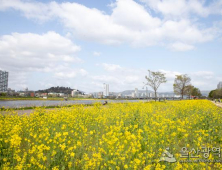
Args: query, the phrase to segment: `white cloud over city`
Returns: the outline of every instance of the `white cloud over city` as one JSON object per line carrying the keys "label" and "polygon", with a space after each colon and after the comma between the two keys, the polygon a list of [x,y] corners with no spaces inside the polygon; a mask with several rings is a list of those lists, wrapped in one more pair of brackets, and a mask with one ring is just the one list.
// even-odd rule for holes
{"label": "white cloud over city", "polygon": [[[144,83],[146,83],[145,75],[148,75],[148,70],[146,69],[126,68],[119,65],[113,64],[103,63],[98,65],[98,66],[103,68],[104,72],[103,71],[104,75],[96,76],[92,76],[92,84],[93,84],[99,88],[102,88],[102,85],[104,82],[110,84],[110,87],[115,91],[120,91],[125,89],[126,90],[137,88],[142,89],[144,85]],[[161,85],[159,90],[163,92],[170,91],[168,90],[173,91],[173,88],[172,88],[176,75],[187,74],[190,78],[191,76],[191,84],[200,88],[205,91],[207,86],[213,86],[218,82],[219,74],[216,74],[210,71],[186,72],[181,72],[169,70],[164,70],[160,69],[158,70],[153,70],[155,71],[159,71],[165,74],[167,80],[166,84]],[[151,90],[153,89],[148,89]]]}
{"label": "white cloud over city", "polygon": [[27,86],[26,83],[31,72],[38,72],[53,73],[55,77],[59,78],[63,77],[67,77],[71,78],[77,76],[78,73],[85,76],[86,71],[82,69],[73,69],[70,67],[70,63],[80,63],[84,61],[77,57],[77,53],[81,50],[81,48],[68,39],[54,32],[48,32],[42,35],[30,33],[21,34],[17,33],[13,33],[10,35],[5,35],[0,37],[0,48],[1,68],[9,71],[11,76],[13,77],[13,81],[9,83],[13,83],[20,84],[17,82],[21,82],[21,87]]}
{"label": "white cloud over city", "polygon": [[[52,77],[53,81],[45,77],[43,82],[40,83],[42,87],[48,87],[54,84],[59,85],[66,85],[82,87],[87,91],[99,91],[102,87],[102,83],[109,83],[113,91],[118,91],[139,88],[143,86],[148,67],[132,66],[137,60],[137,56],[135,56],[135,61],[130,63],[127,60],[125,65],[117,61],[122,59],[120,54],[114,62],[112,59],[107,60],[108,53],[105,48],[108,47],[118,47],[121,54],[121,46],[124,50],[131,49],[157,48],[166,50],[173,55],[180,53],[184,54],[194,51],[193,57],[200,46],[209,43],[221,43],[221,37],[222,19],[211,21],[211,17],[222,17],[222,0],[211,1],[199,0],[181,0],[177,1],[169,0],[119,0],[107,2],[107,6],[103,9],[91,7],[74,1],[68,2],[53,1],[49,2],[29,0],[0,0],[0,14],[4,14],[8,12],[15,11],[21,18],[25,18],[27,22],[42,26],[47,25],[48,30],[38,32],[24,28],[24,32],[16,31],[6,34],[0,34],[0,69],[9,71],[11,76],[10,80],[10,84],[17,84],[13,88],[17,89],[26,87],[30,79],[33,74],[46,74]],[[163,68],[158,66],[158,63],[154,63],[156,71],[160,70],[166,74],[168,82],[165,86],[161,87],[161,91],[172,91],[172,85],[176,74],[189,74],[194,84],[203,90],[212,88],[221,79],[222,75],[213,71],[213,67],[205,68],[199,68],[194,71],[180,71],[179,67],[171,68]],[[58,30],[48,26],[49,23],[57,23],[62,30]],[[92,71],[93,68],[99,69],[97,72]],[[89,56],[94,59],[87,60]],[[112,58],[115,59],[115,53]]]}

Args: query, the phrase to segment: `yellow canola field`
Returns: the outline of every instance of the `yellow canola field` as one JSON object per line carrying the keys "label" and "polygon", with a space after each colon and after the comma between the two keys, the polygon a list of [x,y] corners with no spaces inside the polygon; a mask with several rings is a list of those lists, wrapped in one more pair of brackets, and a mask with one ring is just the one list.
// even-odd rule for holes
{"label": "yellow canola field", "polygon": [[[209,101],[205,100],[191,100],[189,101],[182,101],[123,103],[110,104],[104,107],[100,104],[96,104],[91,107],[77,106],[52,110],[41,109],[37,109],[30,115],[17,115],[11,112],[0,116],[0,169],[87,169],[189,169],[222,169],[222,163],[214,162],[182,163],[183,160],[222,160],[216,153],[210,152],[208,158],[204,158],[202,153],[196,153],[200,158],[182,158],[180,150],[185,146],[189,151],[193,148],[197,150],[204,146],[211,148],[222,148],[222,109],[217,107]],[[166,148],[169,148],[169,152],[177,160],[174,163],[159,161]]]}

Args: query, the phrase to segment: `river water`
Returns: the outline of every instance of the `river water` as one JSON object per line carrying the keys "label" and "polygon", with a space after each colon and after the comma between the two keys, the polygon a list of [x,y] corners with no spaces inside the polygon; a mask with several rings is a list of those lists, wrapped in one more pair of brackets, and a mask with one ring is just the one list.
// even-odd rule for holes
{"label": "river water", "polygon": [[[75,104],[89,104],[98,103],[102,103],[107,100],[79,100],[61,101],[39,100],[18,100],[16,101],[0,101],[0,108],[4,107],[7,108],[21,108],[25,107],[42,106],[59,106]],[[132,102],[136,102],[141,101],[143,100],[108,100],[108,104],[110,102],[115,103]]]}

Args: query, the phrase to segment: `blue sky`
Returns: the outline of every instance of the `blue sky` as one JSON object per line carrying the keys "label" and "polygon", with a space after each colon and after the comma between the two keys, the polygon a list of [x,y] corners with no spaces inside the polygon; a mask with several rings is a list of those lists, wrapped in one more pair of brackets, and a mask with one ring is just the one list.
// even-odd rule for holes
{"label": "blue sky", "polygon": [[176,74],[188,74],[192,79],[191,83],[202,90],[210,90],[215,89],[218,82],[222,80],[222,71],[221,67],[222,59],[222,39],[221,35],[222,21],[222,1],[186,0],[175,1],[171,0],[119,0],[115,1],[105,0],[101,1],[91,0],[56,1],[10,0],[0,0],[0,69],[9,71],[9,87],[17,90],[21,90],[27,87],[33,90],[44,89],[53,86],[68,86],[73,88],[77,88],[86,92],[102,91],[103,83],[110,84],[110,90],[115,92],[137,88],[141,89],[148,69],[155,71],[160,71],[165,72],[168,82],[160,86],[159,91],[173,91],[173,82]]}

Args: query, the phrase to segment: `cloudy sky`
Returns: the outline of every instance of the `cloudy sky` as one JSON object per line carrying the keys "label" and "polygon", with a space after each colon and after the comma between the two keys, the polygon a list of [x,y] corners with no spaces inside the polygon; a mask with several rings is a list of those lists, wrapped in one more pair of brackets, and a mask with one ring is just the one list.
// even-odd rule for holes
{"label": "cloudy sky", "polygon": [[166,75],[168,82],[160,87],[159,92],[173,91],[172,85],[176,74],[187,74],[191,77],[193,85],[203,90],[210,90],[215,89],[218,82],[222,80],[222,0],[117,0],[63,0],[52,1],[48,0],[41,1],[27,0],[0,0],[0,70],[5,70],[9,72],[9,87],[17,90],[21,90],[27,87],[32,90],[44,89],[53,86],[65,86],[82,90],[86,92],[102,91],[103,83],[110,84],[110,91],[118,92],[123,90],[142,89],[148,69],[155,71],[163,71]]}

